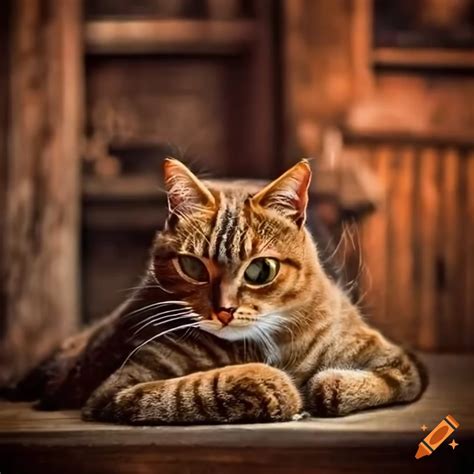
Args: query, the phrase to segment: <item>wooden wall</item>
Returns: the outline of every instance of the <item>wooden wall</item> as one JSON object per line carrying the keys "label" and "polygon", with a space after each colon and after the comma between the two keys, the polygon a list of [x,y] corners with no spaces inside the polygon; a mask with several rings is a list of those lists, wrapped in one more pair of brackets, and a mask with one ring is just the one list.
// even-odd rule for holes
{"label": "wooden wall", "polygon": [[359,221],[355,238],[360,244],[362,269],[358,278],[362,303],[370,320],[392,338],[421,349],[440,351],[474,351],[474,213],[474,151],[472,106],[474,99],[473,50],[459,51],[438,49],[380,48],[373,37],[375,1],[369,0],[319,0],[286,0],[285,5],[285,72],[288,121],[291,125],[293,140],[288,140],[287,159],[299,154],[319,157],[327,128],[339,129],[344,142],[339,160],[357,158],[372,168],[382,192],[381,204],[375,213]]}
{"label": "wooden wall", "polygon": [[354,145],[374,171],[384,189],[383,201],[379,209],[360,223],[359,232],[364,267],[361,273],[362,305],[373,322],[393,338],[426,350],[453,351],[472,351],[474,345],[474,150],[464,147],[381,143],[368,145]]}
{"label": "wooden wall", "polygon": [[[0,7],[0,315],[4,314],[6,301],[2,273],[4,267],[5,255],[5,250],[2,237],[5,232],[5,222],[2,218],[5,214],[6,199],[7,161],[8,117],[9,108],[8,103],[9,71],[9,27],[10,13],[9,2],[5,2]],[[0,340],[6,331],[5,319],[0,316]]]}
{"label": "wooden wall", "polygon": [[2,223],[2,256],[0,274],[1,286],[0,385],[32,365],[51,351],[59,341],[72,331],[78,322],[78,278],[79,192],[79,142],[81,126],[80,47],[80,0],[18,0],[11,3],[10,29],[7,40],[9,76],[7,94],[7,123],[2,129],[8,142],[0,176],[4,198],[4,212],[0,216]]}

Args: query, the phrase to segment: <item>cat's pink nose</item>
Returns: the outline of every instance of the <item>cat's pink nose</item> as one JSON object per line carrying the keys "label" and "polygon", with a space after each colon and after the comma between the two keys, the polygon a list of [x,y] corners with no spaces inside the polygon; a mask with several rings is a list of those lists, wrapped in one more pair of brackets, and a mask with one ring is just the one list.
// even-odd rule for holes
{"label": "cat's pink nose", "polygon": [[229,324],[232,321],[233,317],[233,312],[234,312],[232,308],[228,308],[230,309],[222,309],[216,313],[217,319],[225,326]]}

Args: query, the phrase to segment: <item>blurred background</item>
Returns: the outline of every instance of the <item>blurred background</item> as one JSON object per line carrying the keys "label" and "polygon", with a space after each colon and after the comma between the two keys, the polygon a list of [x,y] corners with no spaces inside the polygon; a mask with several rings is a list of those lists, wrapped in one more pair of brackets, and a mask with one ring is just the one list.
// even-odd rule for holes
{"label": "blurred background", "polygon": [[393,339],[423,350],[441,352],[472,352],[474,348],[474,0],[461,0],[41,0],[3,0],[0,9],[0,383],[28,367],[79,326],[100,317],[122,301],[143,270],[153,233],[162,225],[167,207],[160,180],[162,158],[171,155],[181,158],[203,177],[271,179],[303,157],[313,157],[314,179],[311,190],[310,225],[323,224],[330,256],[343,274],[348,287],[371,321]]}

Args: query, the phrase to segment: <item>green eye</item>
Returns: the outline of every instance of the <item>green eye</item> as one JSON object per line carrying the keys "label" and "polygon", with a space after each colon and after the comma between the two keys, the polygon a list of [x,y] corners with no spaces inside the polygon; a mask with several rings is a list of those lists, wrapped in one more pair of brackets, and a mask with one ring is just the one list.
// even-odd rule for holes
{"label": "green eye", "polygon": [[209,278],[208,272],[205,265],[198,258],[186,255],[178,256],[178,262],[181,269],[184,274],[190,278],[198,282],[208,282]]}
{"label": "green eye", "polygon": [[245,271],[245,280],[249,283],[255,285],[262,285],[271,282],[275,278],[278,273],[280,266],[279,261],[273,258],[257,258],[251,262]]}

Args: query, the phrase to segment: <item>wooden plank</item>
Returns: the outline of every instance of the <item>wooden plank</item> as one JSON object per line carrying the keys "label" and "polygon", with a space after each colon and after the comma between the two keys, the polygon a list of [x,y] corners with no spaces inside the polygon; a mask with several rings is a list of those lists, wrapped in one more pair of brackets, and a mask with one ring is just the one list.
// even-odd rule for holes
{"label": "wooden plank", "polygon": [[[99,423],[83,423],[75,411],[51,412],[39,412],[31,410],[28,404],[0,403],[0,456],[2,468],[10,472],[38,472],[39,467],[49,473],[64,472],[161,472],[168,473],[191,472],[242,472],[277,473],[290,472],[355,473],[381,471],[388,474],[403,472],[466,472],[453,470],[455,463],[468,453],[474,438],[474,414],[470,404],[474,387],[474,379],[464,376],[474,371],[474,357],[424,355],[423,359],[428,366],[431,382],[422,398],[413,404],[372,410],[341,418],[311,418],[299,422],[247,425],[135,427]],[[431,430],[449,412],[462,424],[454,439],[460,444],[455,453],[447,446],[421,464],[413,459],[417,445],[424,435],[420,428],[424,423]]]}
{"label": "wooden plank", "polygon": [[457,161],[457,171],[455,195],[454,196],[456,211],[456,220],[455,224],[456,234],[453,244],[453,265],[452,274],[454,278],[454,283],[451,295],[450,315],[452,323],[451,328],[451,339],[450,346],[455,352],[466,350],[464,346],[465,315],[467,310],[465,294],[468,291],[467,282],[469,245],[472,238],[465,230],[469,225],[465,219],[467,212],[468,204],[468,163],[467,156],[458,150],[454,150]]}
{"label": "wooden plank", "polygon": [[458,321],[461,321],[461,315],[456,313],[456,291],[458,280],[456,273],[456,265],[458,249],[458,234],[460,230],[458,226],[459,203],[457,197],[459,182],[459,164],[458,155],[455,149],[449,148],[440,155],[442,162],[442,169],[440,177],[440,208],[437,251],[438,295],[439,300],[438,315],[438,329],[439,333],[438,348],[442,350],[451,349],[456,346],[460,332]]}
{"label": "wooden plank", "polygon": [[[394,71],[376,75],[376,85],[372,93],[363,100],[355,102],[346,113],[345,127],[352,135],[375,136],[385,136],[389,144],[398,139],[431,142],[453,142],[461,144],[472,145],[473,141],[472,124],[470,120],[470,106],[474,99],[474,82],[465,75],[459,74],[446,77],[440,76],[435,81],[431,75],[407,74],[402,71]],[[443,110],[442,114],[436,115],[436,110]]]}
{"label": "wooden plank", "polygon": [[[117,445],[141,445],[148,440],[151,444],[211,447],[217,443],[221,446],[230,446],[237,441],[239,446],[270,447],[310,447],[320,443],[332,446],[336,435],[348,434],[344,441],[349,444],[355,435],[362,437],[352,440],[355,445],[361,438],[377,444],[380,440],[371,436],[379,434],[383,438],[402,439],[408,434],[418,434],[420,425],[424,420],[427,425],[432,426],[449,411],[458,416],[465,431],[474,435],[474,413],[470,403],[474,388],[474,378],[464,376],[474,371],[474,355],[455,355],[421,354],[421,359],[426,366],[430,377],[430,384],[421,399],[412,404],[371,410],[340,418],[312,418],[299,422],[265,424],[208,426],[204,425],[186,426],[135,427],[105,423],[81,421],[79,413],[75,410],[44,412],[31,409],[31,404],[23,403],[0,402],[0,446],[13,444],[20,440],[27,445],[42,445],[54,443],[59,446],[94,444],[98,446]],[[316,438],[327,433],[327,440]]]}
{"label": "wooden plank", "polygon": [[4,340],[0,346],[0,385],[46,355],[78,323],[77,277],[78,273],[79,159],[81,124],[81,107],[80,0],[72,0],[65,2],[31,0],[20,0],[13,3],[11,54],[10,115],[11,124],[9,142],[5,243],[5,311],[3,315],[6,327]]}
{"label": "wooden plank", "polygon": [[[244,99],[249,102],[249,115],[254,118],[252,123],[239,123],[236,128],[247,129],[247,138],[252,146],[244,151],[250,158],[249,164],[258,161],[259,177],[266,177],[273,173],[282,171],[286,169],[283,165],[283,153],[281,145],[283,141],[283,126],[281,122],[281,105],[279,101],[278,80],[275,75],[277,65],[275,61],[277,54],[274,38],[276,19],[276,5],[270,0],[262,0],[255,3],[255,10],[258,26],[256,33],[256,43],[251,58],[252,58],[248,76],[242,79],[254,85],[248,92]],[[236,148],[242,139],[241,134],[236,134],[230,144],[230,148]],[[231,107],[240,108],[240,103],[234,102]],[[242,156],[237,160],[242,162]],[[255,177],[258,177],[255,169]]]}
{"label": "wooden plank", "polygon": [[[0,71],[3,71],[0,75],[0,236],[5,236],[6,197],[7,171],[8,173],[7,161],[8,149],[7,144],[8,140],[9,114],[9,99],[8,94],[10,77],[9,64],[10,59],[9,55],[10,35],[10,1],[0,3]],[[5,254],[4,241],[0,237],[0,341],[2,340],[7,327],[5,315],[6,297],[5,293],[4,270],[5,266],[4,262]]]}
{"label": "wooden plank", "polygon": [[387,130],[375,129],[366,129],[354,127],[347,125],[342,128],[346,144],[356,144],[356,143],[375,146],[389,143],[395,146],[409,143],[413,145],[431,147],[445,147],[449,146],[467,150],[471,149],[474,145],[474,138],[472,134],[447,133],[437,134],[429,132],[420,133],[413,131],[403,131],[392,129]]}
{"label": "wooden plank", "polygon": [[302,153],[306,156],[318,156],[323,134],[322,124],[339,123],[352,97],[354,83],[352,77],[354,64],[351,55],[351,33],[353,17],[353,9],[345,2],[302,0],[284,0],[282,20],[284,44],[284,74],[282,84],[284,88],[286,117],[285,122],[292,125],[291,135],[286,138],[286,152],[287,162],[293,162],[298,153]]}
{"label": "wooden plank", "polygon": [[389,177],[389,168],[393,149],[387,146],[372,148],[370,155],[370,166],[375,173],[383,192],[382,202],[375,212],[366,217],[361,224],[363,262],[366,268],[362,275],[362,291],[366,292],[366,305],[372,321],[382,329],[388,328],[389,324],[387,309],[387,244],[387,189]]}
{"label": "wooden plank", "polygon": [[118,200],[153,200],[166,205],[166,197],[165,192],[161,186],[161,180],[156,176],[136,175],[138,176],[117,177],[106,179],[91,176],[84,180],[83,187],[83,194],[86,199],[99,201]]}
{"label": "wooden plank", "polygon": [[357,100],[362,100],[374,91],[374,75],[371,69],[371,57],[373,42],[373,13],[374,9],[373,0],[359,0],[353,3],[351,38],[351,59],[353,66],[354,88],[354,98]]}
{"label": "wooden plank", "polygon": [[414,148],[407,146],[395,151],[391,162],[389,191],[388,200],[388,233],[387,237],[388,245],[387,304],[390,323],[390,334],[397,340],[412,344],[416,339],[415,332],[413,305],[414,292],[413,287],[413,264],[411,240],[412,236],[412,218],[413,166],[415,155]]}
{"label": "wooden plank", "polygon": [[418,159],[418,187],[417,194],[418,200],[417,211],[414,216],[414,222],[416,226],[414,254],[418,265],[418,277],[415,282],[415,289],[418,294],[416,312],[418,322],[417,339],[418,347],[427,350],[435,350],[437,346],[437,327],[436,320],[439,314],[436,305],[436,237],[438,233],[438,210],[440,202],[440,197],[437,187],[437,168],[439,157],[437,151],[432,148],[423,148]]}
{"label": "wooden plank", "polygon": [[474,69],[474,53],[470,50],[463,51],[458,49],[426,48],[402,48],[380,47],[373,50],[371,56],[372,63],[377,66],[384,66],[413,67],[438,68],[469,69]]}
{"label": "wooden plank", "polygon": [[453,457],[452,449],[446,445],[437,452],[437,456],[425,459],[423,463],[415,463],[413,448],[408,442],[381,446],[353,446],[343,448],[344,456],[339,452],[337,447],[328,448],[317,445],[313,448],[267,449],[263,448],[255,449],[251,445],[246,448],[222,448],[217,441],[213,448],[165,448],[158,446],[132,446],[125,449],[119,446],[100,448],[66,447],[61,449],[59,455],[54,448],[42,447],[25,448],[15,447],[7,452],[5,465],[9,472],[14,472],[18,474],[38,472],[38,468],[46,466],[48,474],[79,473],[87,472],[88,474],[154,472],[162,474],[218,474],[222,473],[231,474],[255,473],[262,474],[292,474],[296,472],[300,474],[361,474],[379,472],[386,474],[410,473],[419,474],[431,474],[441,472],[452,474],[465,473],[470,474],[470,470],[454,470],[458,459],[466,459],[470,452],[466,445],[472,438],[462,435],[456,437],[456,441],[462,443]]}
{"label": "wooden plank", "polygon": [[185,20],[163,19],[157,20],[140,19],[136,20],[97,20],[85,22],[85,44],[87,52],[93,54],[174,54],[181,53],[238,54],[247,49],[255,40],[257,31],[255,22],[248,20],[227,21],[217,20]]}
{"label": "wooden plank", "polygon": [[466,259],[465,263],[466,273],[465,311],[464,315],[463,340],[464,350],[474,351],[474,151],[471,151],[466,157],[467,162],[466,177],[467,182],[466,185],[467,192],[466,199],[466,209],[465,219],[463,223],[463,232],[466,236]]}
{"label": "wooden plank", "polygon": [[[366,217],[361,225],[364,261],[368,269],[363,279],[367,312],[373,322],[384,330],[388,335],[424,350],[472,350],[472,301],[471,249],[474,244],[470,227],[472,220],[472,152],[457,147],[441,148],[435,145],[411,148],[405,143],[398,156],[391,158],[385,181],[387,206],[385,210],[379,209],[374,215]],[[376,171],[377,155],[383,149],[396,150],[397,145],[369,143],[375,161],[372,165]],[[366,142],[348,145],[350,150],[362,148]],[[385,217],[385,235],[380,234],[380,221]],[[411,155],[412,167],[407,165],[406,157]],[[387,301],[383,303],[382,291],[386,294]],[[385,183],[377,170],[379,182]]]}

